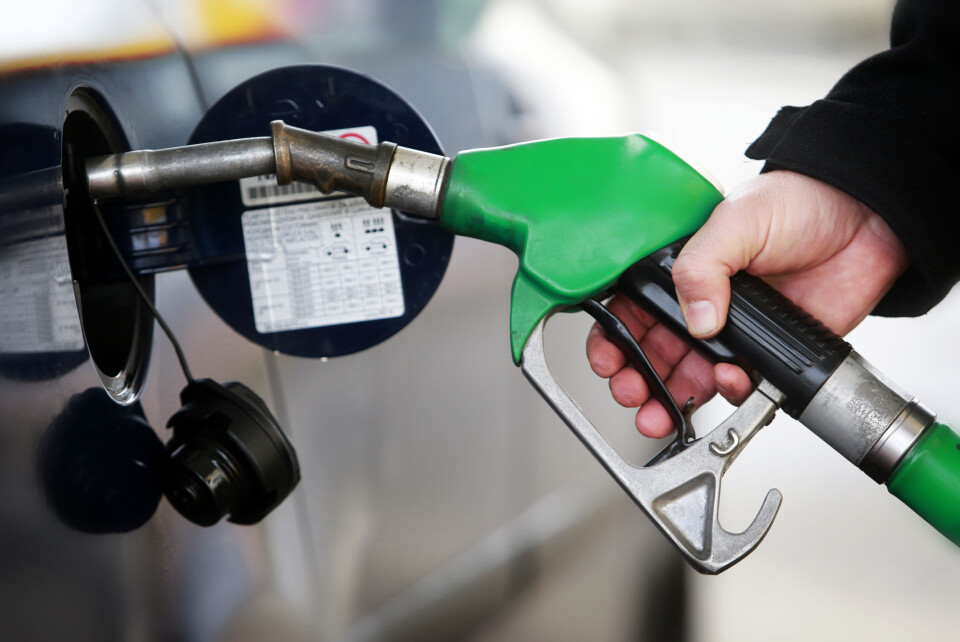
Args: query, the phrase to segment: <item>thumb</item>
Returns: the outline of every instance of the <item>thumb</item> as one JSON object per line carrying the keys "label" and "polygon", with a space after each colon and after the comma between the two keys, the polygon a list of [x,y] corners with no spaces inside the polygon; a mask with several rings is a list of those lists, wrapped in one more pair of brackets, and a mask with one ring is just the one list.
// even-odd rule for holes
{"label": "thumb", "polygon": [[696,338],[704,339],[712,337],[719,333],[726,321],[730,298],[730,276],[748,267],[755,256],[762,250],[770,221],[761,208],[737,198],[721,202],[708,220],[687,243],[677,258],[672,271],[672,277],[689,333]]}

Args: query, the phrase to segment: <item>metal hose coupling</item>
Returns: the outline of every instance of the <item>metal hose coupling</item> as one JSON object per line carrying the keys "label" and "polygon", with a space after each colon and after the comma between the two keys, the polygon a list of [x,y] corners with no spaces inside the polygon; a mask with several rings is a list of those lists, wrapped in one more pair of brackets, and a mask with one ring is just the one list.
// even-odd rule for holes
{"label": "metal hose coupling", "polygon": [[382,207],[384,203],[387,177],[397,145],[387,142],[374,146],[289,126],[282,121],[271,121],[271,131],[275,160],[277,181],[280,186],[296,181],[311,183],[326,194],[341,191],[361,196],[375,207]]}
{"label": "metal hose coupling", "polygon": [[897,386],[857,353],[853,350],[824,384],[800,416],[798,420],[878,483],[884,483],[927,427],[933,423],[935,415],[913,397]]}
{"label": "metal hose coupling", "polygon": [[282,186],[296,180],[313,184],[326,194],[339,191],[361,196],[374,207],[388,207],[398,209],[423,218],[438,219],[442,203],[442,197],[451,162],[448,158],[402,147],[390,142],[383,142],[375,146],[289,126],[280,121],[272,121],[271,128],[275,157],[277,182]]}

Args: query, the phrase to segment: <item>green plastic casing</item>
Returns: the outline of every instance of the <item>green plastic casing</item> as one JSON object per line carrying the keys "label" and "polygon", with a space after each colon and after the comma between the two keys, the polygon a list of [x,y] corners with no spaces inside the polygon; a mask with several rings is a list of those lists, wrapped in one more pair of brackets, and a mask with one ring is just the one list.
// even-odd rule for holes
{"label": "green plastic casing", "polygon": [[917,442],[898,465],[886,483],[888,490],[954,543],[960,545],[960,435],[951,427],[943,423],[935,422],[923,432]]}
{"label": "green plastic casing", "polygon": [[513,361],[519,362],[523,348],[537,324],[553,308],[573,305],[609,290],[626,269],[650,253],[697,230],[723,198],[720,190],[674,153],[640,133],[617,137],[549,139],[505,147],[461,152],[453,163],[440,221],[451,232],[504,245],[519,255],[519,265],[512,292],[510,326]]}

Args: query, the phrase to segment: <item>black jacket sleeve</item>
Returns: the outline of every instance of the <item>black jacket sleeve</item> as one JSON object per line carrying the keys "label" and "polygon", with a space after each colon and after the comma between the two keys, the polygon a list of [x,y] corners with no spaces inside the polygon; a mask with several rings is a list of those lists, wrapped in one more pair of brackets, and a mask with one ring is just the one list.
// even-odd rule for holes
{"label": "black jacket sleeve", "polygon": [[747,150],[747,157],[766,160],[764,171],[780,169],[796,171],[822,180],[850,194],[878,213],[902,240],[913,264],[876,308],[874,314],[894,316],[923,314],[941,300],[960,277],[960,3],[955,0],[901,0],[894,12],[890,49],[863,61],[842,77],[825,98],[805,107],[783,107],[764,132]]}

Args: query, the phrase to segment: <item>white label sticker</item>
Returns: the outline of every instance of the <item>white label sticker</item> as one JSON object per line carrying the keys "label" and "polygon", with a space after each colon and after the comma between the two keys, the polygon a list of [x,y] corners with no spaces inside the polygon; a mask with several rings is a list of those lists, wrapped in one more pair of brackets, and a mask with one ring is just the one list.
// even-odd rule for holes
{"label": "white label sticker", "polygon": [[4,353],[43,353],[80,350],[85,346],[69,266],[65,236],[55,236],[14,244],[0,248],[0,350]]}
{"label": "white label sticker", "polygon": [[[240,179],[241,198],[244,205],[248,207],[260,207],[293,202],[324,199],[343,196],[339,191],[329,195],[323,194],[313,185],[296,181],[284,186],[278,186],[275,174],[269,174]],[[350,128],[330,130],[322,132],[342,138],[373,145],[378,143],[377,130],[372,126],[362,126]]]}
{"label": "white label sticker", "polygon": [[260,334],[399,317],[405,310],[395,234],[390,211],[370,207],[360,196],[246,211],[241,217],[256,329]]}

